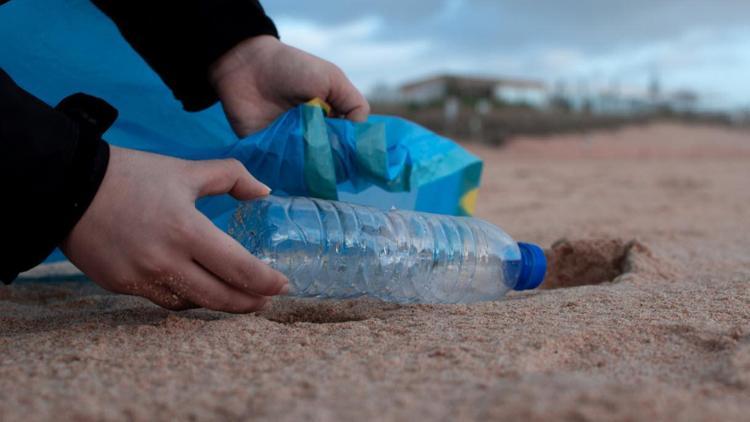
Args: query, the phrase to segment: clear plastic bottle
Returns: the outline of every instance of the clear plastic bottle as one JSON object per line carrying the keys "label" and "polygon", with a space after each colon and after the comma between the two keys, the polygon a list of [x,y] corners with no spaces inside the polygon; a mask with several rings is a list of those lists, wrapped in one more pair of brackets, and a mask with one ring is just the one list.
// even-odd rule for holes
{"label": "clear plastic bottle", "polygon": [[269,196],[258,200],[241,203],[228,232],[252,253],[289,277],[291,295],[300,297],[349,298],[366,295],[397,303],[466,303],[499,299],[510,289],[523,290],[536,288],[544,278],[546,263],[543,251],[536,245],[518,243],[497,227],[479,219],[394,210],[386,212],[376,209],[347,203],[306,198]]}

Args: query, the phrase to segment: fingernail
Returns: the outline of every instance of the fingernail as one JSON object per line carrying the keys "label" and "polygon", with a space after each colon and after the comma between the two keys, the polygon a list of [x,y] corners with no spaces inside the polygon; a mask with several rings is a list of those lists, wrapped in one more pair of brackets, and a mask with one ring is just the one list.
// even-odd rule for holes
{"label": "fingernail", "polygon": [[265,188],[267,190],[267,194],[269,194],[273,191],[272,190],[269,186],[264,183],[260,182]]}
{"label": "fingernail", "polygon": [[290,286],[288,282],[287,284],[284,285],[279,292],[279,295],[286,295],[288,294],[290,290]]}

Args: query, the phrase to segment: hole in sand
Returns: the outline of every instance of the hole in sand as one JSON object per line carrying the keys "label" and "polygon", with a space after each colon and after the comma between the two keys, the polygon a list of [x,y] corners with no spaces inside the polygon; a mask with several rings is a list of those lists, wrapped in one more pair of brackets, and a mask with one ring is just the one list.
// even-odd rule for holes
{"label": "hole in sand", "polygon": [[542,287],[548,289],[563,288],[586,285],[593,285],[607,282],[622,281],[625,276],[650,276],[654,278],[667,279],[676,271],[670,263],[656,257],[647,246],[636,240],[626,240],[613,238],[570,240],[564,239],[558,240],[546,252],[548,263],[548,273]]}
{"label": "hole in sand", "polygon": [[306,322],[310,323],[325,324],[361,321],[376,317],[387,311],[397,308],[400,306],[369,299],[361,299],[342,301],[313,300],[285,298],[280,298],[273,301],[270,309],[263,311],[259,315],[272,321],[289,324]]}

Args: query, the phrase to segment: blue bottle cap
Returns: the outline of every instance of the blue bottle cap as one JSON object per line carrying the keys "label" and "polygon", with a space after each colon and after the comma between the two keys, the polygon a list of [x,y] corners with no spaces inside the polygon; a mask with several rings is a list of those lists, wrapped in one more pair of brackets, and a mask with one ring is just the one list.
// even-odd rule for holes
{"label": "blue bottle cap", "polygon": [[543,281],[546,273],[547,261],[543,249],[534,244],[522,243],[518,243],[521,254],[521,269],[519,277],[514,289],[518,291],[536,289]]}

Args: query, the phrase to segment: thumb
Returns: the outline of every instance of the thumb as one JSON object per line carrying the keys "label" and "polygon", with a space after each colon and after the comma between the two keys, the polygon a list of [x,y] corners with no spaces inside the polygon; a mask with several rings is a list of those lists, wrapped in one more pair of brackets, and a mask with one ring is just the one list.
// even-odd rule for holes
{"label": "thumb", "polygon": [[238,200],[248,200],[268,195],[271,189],[251,175],[241,162],[235,159],[223,159],[221,160],[210,160],[193,162],[190,172],[193,177],[196,195],[198,197],[228,193]]}
{"label": "thumb", "polygon": [[360,122],[366,121],[370,111],[370,105],[366,99],[339,68],[334,68],[331,78],[331,85],[329,94],[326,100],[332,107],[337,114],[344,116],[350,120]]}

